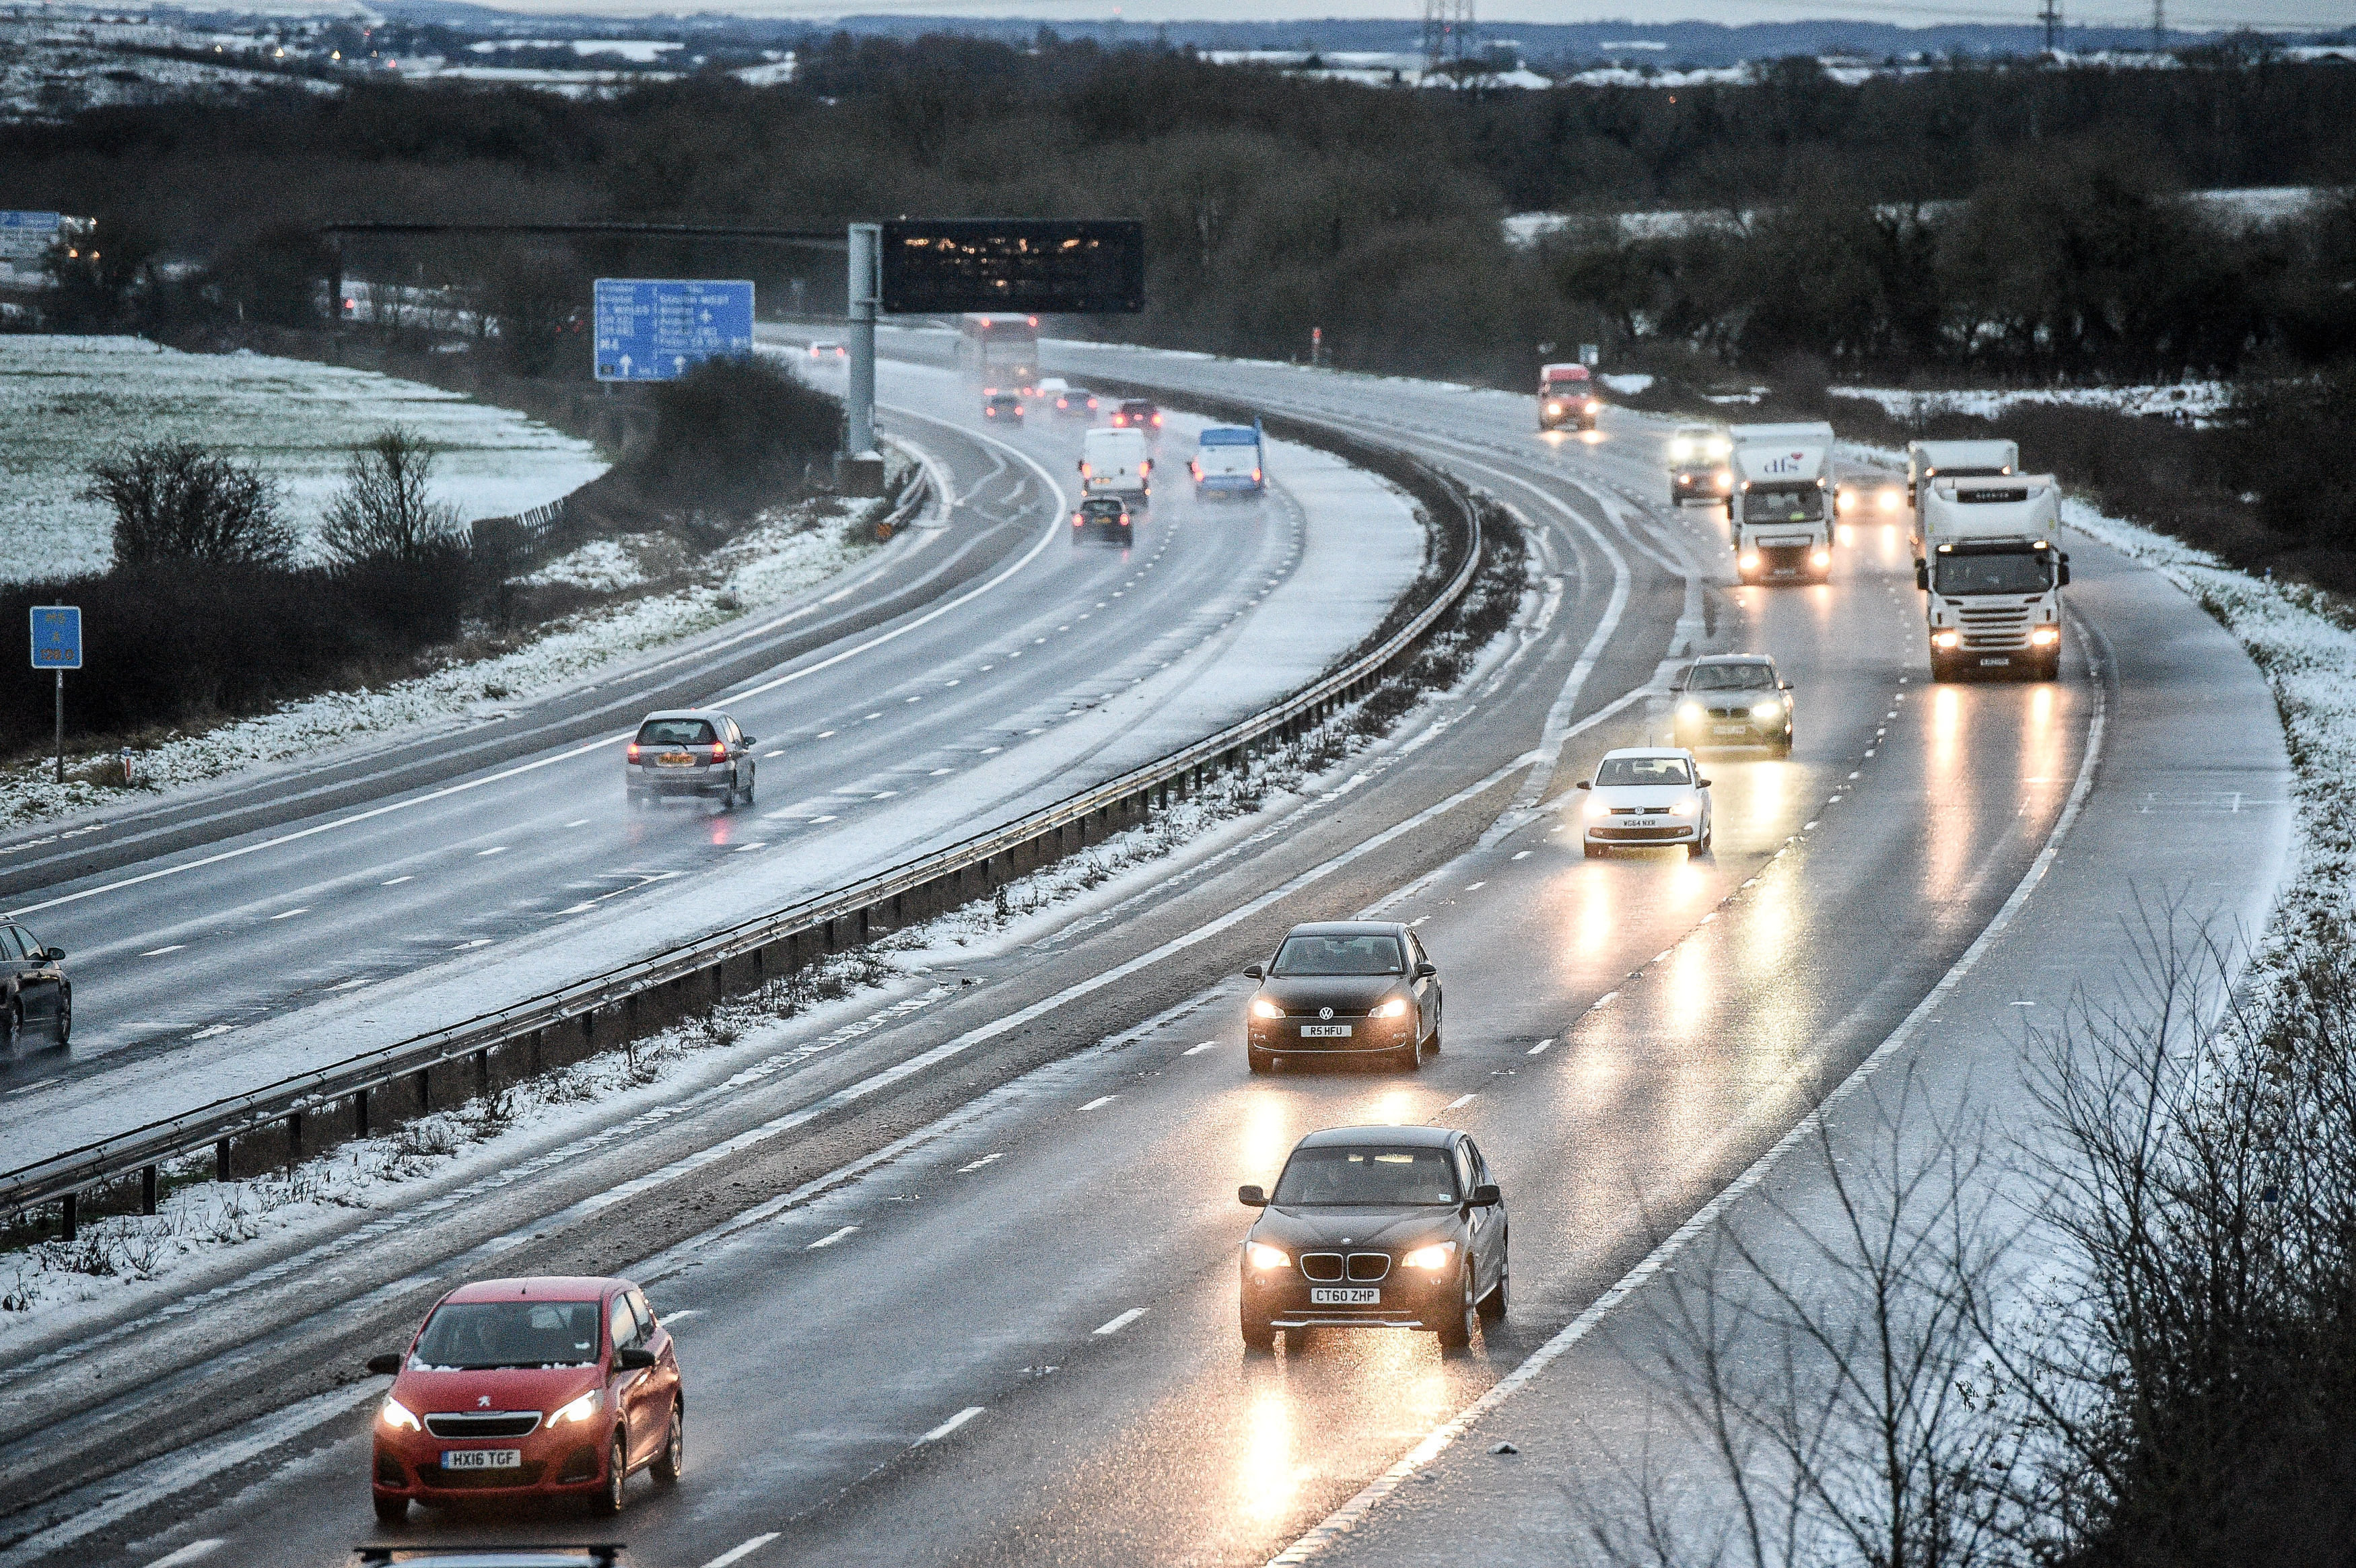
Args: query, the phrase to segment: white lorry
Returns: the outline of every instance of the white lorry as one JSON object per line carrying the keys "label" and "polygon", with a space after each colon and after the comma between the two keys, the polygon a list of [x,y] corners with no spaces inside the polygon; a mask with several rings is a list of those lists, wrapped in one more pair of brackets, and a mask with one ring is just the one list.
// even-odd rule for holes
{"label": "white lorry", "polygon": [[1086,432],[1078,467],[1085,496],[1109,493],[1141,503],[1149,496],[1151,462],[1146,432],[1135,428],[1097,427]]}
{"label": "white lorry", "polygon": [[1907,506],[1918,512],[1911,537],[1918,555],[1922,553],[1922,537],[1919,514],[1921,487],[1935,477],[1984,477],[2010,476],[2019,471],[2019,444],[2009,441],[1987,440],[1983,441],[1919,441],[1907,444]]}
{"label": "white lorry", "polygon": [[1950,680],[1968,670],[2027,670],[2035,679],[2057,677],[2061,654],[2061,590],[2070,580],[2069,555],[2053,545],[2059,524],[2059,486],[2052,475],[1941,476],[1928,480],[1920,493],[1918,517],[1925,555],[1916,562],[1917,587],[1924,592],[1933,679]]}
{"label": "white lorry", "polygon": [[1262,433],[1257,422],[1251,426],[1210,426],[1200,432],[1196,453],[1188,464],[1198,499],[1219,495],[1255,499],[1264,493],[1265,473]]}
{"label": "white lorry", "polygon": [[1830,575],[1835,521],[1835,497],[1832,484],[1833,428],[1827,423],[1737,424],[1730,428],[1733,488],[1728,498],[1728,514],[1740,581],[1746,584],[1781,581],[1826,581]]}

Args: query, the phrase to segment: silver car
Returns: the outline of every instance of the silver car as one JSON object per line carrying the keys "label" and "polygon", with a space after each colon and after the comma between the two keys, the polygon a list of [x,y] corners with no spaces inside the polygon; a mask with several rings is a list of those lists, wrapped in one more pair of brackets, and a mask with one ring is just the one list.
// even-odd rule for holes
{"label": "silver car", "polygon": [[662,798],[684,796],[721,800],[724,808],[754,804],[756,765],[751,751],[756,738],[743,733],[734,721],[722,710],[665,710],[648,715],[626,751],[626,790],[630,807],[643,811]]}

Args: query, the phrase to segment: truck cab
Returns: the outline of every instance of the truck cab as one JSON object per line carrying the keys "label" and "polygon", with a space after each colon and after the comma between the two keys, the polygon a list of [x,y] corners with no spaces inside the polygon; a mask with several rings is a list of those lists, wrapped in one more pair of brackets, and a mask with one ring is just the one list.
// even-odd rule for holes
{"label": "truck cab", "polygon": [[2051,543],[2059,530],[2059,483],[2051,475],[1935,477],[1920,493],[1919,523],[1926,553],[1916,561],[1916,585],[1926,596],[1926,624],[1933,680],[1951,680],[1968,671],[2020,671],[2044,680],[2058,677],[2061,653],[2061,591],[2070,581],[2069,555]]}
{"label": "truck cab", "polygon": [[1538,425],[1541,432],[1573,426],[1582,431],[1593,431],[1601,406],[1590,368],[1581,363],[1559,363],[1541,366],[1538,389]]}
{"label": "truck cab", "polygon": [[1744,583],[1826,581],[1831,573],[1836,507],[1830,475],[1834,432],[1827,423],[1741,424],[1730,428],[1732,490],[1728,497],[1729,519],[1740,581]]}

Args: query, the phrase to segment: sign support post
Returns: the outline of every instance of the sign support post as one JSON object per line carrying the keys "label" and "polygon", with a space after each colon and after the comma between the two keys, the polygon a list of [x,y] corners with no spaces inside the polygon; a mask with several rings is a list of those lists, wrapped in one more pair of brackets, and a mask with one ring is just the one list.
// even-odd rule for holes
{"label": "sign support post", "polygon": [[65,781],[63,733],[64,728],[64,671],[81,667],[82,658],[80,612],[78,606],[33,606],[30,611],[32,667],[55,671],[55,782],[61,785]]}
{"label": "sign support post", "polygon": [[881,224],[853,223],[848,229],[848,311],[851,336],[846,404],[846,455],[855,460],[874,451],[873,411],[875,364],[875,325],[880,291]]}

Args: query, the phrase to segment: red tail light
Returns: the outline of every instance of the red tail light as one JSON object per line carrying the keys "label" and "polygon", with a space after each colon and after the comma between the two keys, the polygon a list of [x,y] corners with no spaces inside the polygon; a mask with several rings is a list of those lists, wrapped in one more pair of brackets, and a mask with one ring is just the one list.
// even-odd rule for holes
{"label": "red tail light", "polygon": [[629,762],[636,763],[640,760],[640,747],[636,741],[632,741],[626,748],[626,757]]}
{"label": "red tail light", "polygon": [[1151,422],[1156,428],[1161,427],[1163,421],[1162,417],[1158,413],[1152,416]]}

